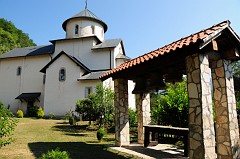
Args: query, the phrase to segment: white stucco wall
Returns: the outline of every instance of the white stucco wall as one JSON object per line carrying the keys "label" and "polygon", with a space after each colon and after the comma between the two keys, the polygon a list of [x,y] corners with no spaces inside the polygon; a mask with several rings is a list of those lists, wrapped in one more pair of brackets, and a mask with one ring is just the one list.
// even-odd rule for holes
{"label": "white stucco wall", "polygon": [[[0,73],[1,77],[0,80],[0,99],[6,107],[10,104],[10,109],[14,114],[19,109],[24,110],[22,111],[26,112],[27,104],[26,102],[22,102],[19,100],[14,99],[22,93],[41,92],[41,96],[39,98],[40,102],[36,101],[35,105],[39,106],[43,106],[44,94],[43,73],[39,72],[39,70],[43,68],[50,60],[50,59],[49,55],[41,55],[39,56],[33,56],[13,58],[3,59],[0,60]],[[17,76],[17,69],[19,66],[22,68],[20,76]]]}
{"label": "white stucco wall", "polygon": [[[135,94],[132,94],[132,92],[134,88],[135,85],[133,81],[129,80],[128,81],[128,98],[129,108],[134,109],[135,111],[136,107],[136,104],[135,106],[136,101]],[[104,81],[103,82],[103,86],[108,88],[112,88],[110,89],[114,90],[114,80],[113,82],[112,78],[109,78]]]}
{"label": "white stucco wall", "polygon": [[[78,39],[69,40],[57,41],[55,47],[55,51],[54,56],[55,56],[62,51],[66,52],[66,53],[75,57],[76,57],[81,60],[82,63],[90,69],[92,70],[96,70],[109,69],[110,67],[110,50],[108,49],[104,49],[92,50],[93,45],[97,42],[96,41],[95,38],[91,37],[88,38]],[[113,69],[113,66],[114,62],[113,49],[111,49],[111,53],[112,63],[111,65]]]}
{"label": "white stucco wall", "polygon": [[[78,99],[85,98],[85,88],[88,87],[92,87],[92,90],[96,90],[95,89],[96,84],[100,82],[100,80],[89,80],[81,81],[83,80],[77,81],[77,80],[84,72],[84,70],[83,70],[72,61],[65,55],[64,54],[56,60],[47,70],[46,75],[45,93],[44,108],[45,114],[48,115],[49,113],[53,113],[58,116],[64,116],[67,112],[71,110],[74,111],[76,102]],[[64,81],[59,81],[59,71],[61,68],[65,68],[66,72],[66,80]]]}
{"label": "white stucco wall", "polygon": [[[104,39],[104,30],[103,25],[95,21],[90,21],[90,19],[72,19],[70,20],[69,20],[66,26],[66,38],[73,38],[89,36],[96,35],[99,39],[101,41],[105,40]],[[75,34],[75,26],[77,25],[79,26],[78,33],[79,34]]]}

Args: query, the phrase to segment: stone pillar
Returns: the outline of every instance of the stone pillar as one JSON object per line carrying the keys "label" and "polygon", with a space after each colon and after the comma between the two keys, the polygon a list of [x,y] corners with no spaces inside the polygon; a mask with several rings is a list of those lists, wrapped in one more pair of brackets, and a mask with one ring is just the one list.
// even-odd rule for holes
{"label": "stone pillar", "polygon": [[129,125],[128,103],[128,80],[124,79],[118,79],[114,80],[114,86],[115,98],[114,102],[115,110],[115,145],[118,146],[126,146],[130,145]]}
{"label": "stone pillar", "polygon": [[215,140],[214,123],[213,119],[212,100],[210,81],[211,69],[210,71],[208,57],[209,56],[201,54],[194,54],[186,58],[187,74],[188,93],[189,97],[189,155],[190,159],[216,159],[215,146]]}
{"label": "stone pillar", "polygon": [[150,95],[148,94],[136,94],[136,105],[138,117],[138,143],[140,144],[144,144],[144,130],[143,125],[146,125],[150,123],[151,122],[150,111]]}
{"label": "stone pillar", "polygon": [[233,78],[231,63],[231,61],[219,59],[221,60],[213,61],[212,64],[212,76],[214,92],[214,103],[216,114],[216,135],[217,149],[217,153],[218,159],[226,159],[233,158],[232,149],[233,144],[236,142],[239,137],[239,132],[237,116],[236,107],[236,103],[234,91]]}

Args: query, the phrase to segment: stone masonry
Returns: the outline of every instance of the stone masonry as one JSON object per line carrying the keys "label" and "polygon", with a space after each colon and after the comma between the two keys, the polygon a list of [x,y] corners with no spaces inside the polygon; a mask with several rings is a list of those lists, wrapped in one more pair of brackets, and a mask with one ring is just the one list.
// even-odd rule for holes
{"label": "stone masonry", "polygon": [[187,74],[188,91],[189,99],[189,155],[190,159],[216,159],[215,146],[215,141],[214,122],[213,118],[212,99],[210,81],[211,71],[209,67],[208,55],[194,54],[186,58]]}
{"label": "stone masonry", "polygon": [[236,107],[236,103],[234,91],[233,78],[231,63],[230,61],[221,59],[212,62],[212,76],[214,92],[214,101],[216,116],[216,137],[217,151],[217,155],[218,159],[226,159],[233,158],[232,150],[231,148],[236,141],[237,143],[237,140],[239,136],[239,131],[237,118]]}
{"label": "stone masonry", "polygon": [[148,94],[136,94],[136,105],[138,117],[138,142],[139,144],[143,144],[144,142],[144,130],[143,125],[146,125],[150,123],[151,122],[150,111],[150,95]]}
{"label": "stone masonry", "polygon": [[114,102],[115,108],[115,145],[118,146],[128,146],[130,143],[129,126],[129,122],[128,103],[128,80],[124,79],[116,79],[115,81],[114,79],[114,84],[115,98]]}

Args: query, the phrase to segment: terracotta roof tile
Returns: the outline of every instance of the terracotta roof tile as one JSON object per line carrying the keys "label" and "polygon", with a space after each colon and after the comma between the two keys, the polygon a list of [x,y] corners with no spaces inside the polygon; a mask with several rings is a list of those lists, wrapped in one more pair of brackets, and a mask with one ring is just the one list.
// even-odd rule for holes
{"label": "terracotta roof tile", "polygon": [[111,77],[113,74],[121,71],[128,68],[133,67],[140,64],[145,62],[156,58],[160,55],[165,55],[163,54],[169,53],[178,49],[181,49],[182,47],[191,45],[195,43],[199,40],[202,40],[210,35],[216,31],[219,30],[223,29],[229,26],[230,21],[225,21],[221,23],[220,23],[209,28],[196,33],[176,41],[168,45],[166,45],[163,47],[150,52],[131,60],[131,61],[124,63],[117,67],[109,71],[100,77],[100,79],[105,79]]}

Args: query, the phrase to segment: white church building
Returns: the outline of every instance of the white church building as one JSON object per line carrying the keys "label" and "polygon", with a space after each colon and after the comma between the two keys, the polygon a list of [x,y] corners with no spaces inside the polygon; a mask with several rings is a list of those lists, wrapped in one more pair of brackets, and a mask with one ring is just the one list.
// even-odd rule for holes
{"label": "white church building", "polygon": [[[98,78],[105,72],[129,60],[125,53],[123,42],[121,39],[116,39],[104,40],[104,34],[108,29],[107,25],[90,11],[86,9],[63,22],[62,27],[66,33],[66,37],[62,39],[51,40],[52,45],[27,47],[25,48],[17,48],[0,56],[0,99],[4,105],[10,109],[15,114],[19,109],[26,113],[28,107],[34,106],[43,107],[46,116],[52,113],[61,116],[66,114],[70,110],[74,111],[76,102],[79,99],[86,98],[89,94],[94,92],[97,84],[101,82]],[[113,81],[110,79],[104,81],[103,85],[113,88]],[[135,96],[130,93],[129,98],[130,105],[135,106]],[[133,88],[132,82],[129,86],[129,92],[131,92]]]}

